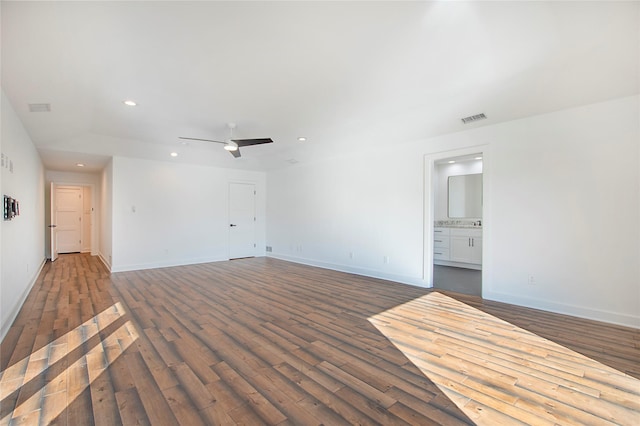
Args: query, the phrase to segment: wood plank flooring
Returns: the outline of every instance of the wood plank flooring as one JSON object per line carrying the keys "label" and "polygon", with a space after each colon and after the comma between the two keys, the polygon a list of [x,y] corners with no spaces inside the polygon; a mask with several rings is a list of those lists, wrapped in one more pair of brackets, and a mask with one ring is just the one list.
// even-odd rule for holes
{"label": "wood plank flooring", "polygon": [[475,297],[434,291],[264,258],[110,274],[96,258],[74,253],[47,264],[0,348],[0,424],[95,424],[212,425],[225,424],[270,425],[407,424],[640,424],[640,330],[631,329],[487,301]]}

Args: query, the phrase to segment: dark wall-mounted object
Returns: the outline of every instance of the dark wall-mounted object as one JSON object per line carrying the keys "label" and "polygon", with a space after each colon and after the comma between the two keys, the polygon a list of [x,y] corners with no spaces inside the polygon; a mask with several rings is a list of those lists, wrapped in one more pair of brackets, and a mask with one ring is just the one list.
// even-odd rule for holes
{"label": "dark wall-mounted object", "polygon": [[19,201],[9,196],[4,195],[4,220],[12,220],[14,217],[19,216],[20,212]]}

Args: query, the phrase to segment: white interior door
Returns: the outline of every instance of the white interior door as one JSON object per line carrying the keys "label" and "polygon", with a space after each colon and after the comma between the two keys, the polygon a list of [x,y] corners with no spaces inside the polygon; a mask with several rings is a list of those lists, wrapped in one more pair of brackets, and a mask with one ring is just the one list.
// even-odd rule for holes
{"label": "white interior door", "polygon": [[255,184],[231,183],[229,189],[229,233],[230,239],[229,258],[232,259],[254,256],[256,248],[255,237]]}
{"label": "white interior door", "polygon": [[51,258],[52,262],[56,260],[58,256],[57,241],[56,234],[55,213],[56,204],[55,203],[55,196],[56,186],[52,181],[50,188],[50,220],[51,222],[49,226],[50,232]]}
{"label": "white interior door", "polygon": [[57,253],[63,253],[80,252],[82,248],[82,243],[81,239],[82,231],[82,216],[83,212],[82,195],[82,188],[78,187],[66,187],[58,186],[55,190],[55,209],[52,224],[56,225],[55,230],[55,244],[57,249]]}

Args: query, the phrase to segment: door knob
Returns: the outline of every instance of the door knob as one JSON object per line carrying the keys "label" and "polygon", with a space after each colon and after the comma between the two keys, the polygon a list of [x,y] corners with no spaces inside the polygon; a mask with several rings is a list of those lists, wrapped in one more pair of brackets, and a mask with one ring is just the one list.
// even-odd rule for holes
{"label": "door knob", "polygon": [[51,224],[53,225],[48,225],[49,228],[54,228],[58,226],[56,225]]}
{"label": "door knob", "polygon": [[235,227],[238,225],[234,224],[230,224],[230,227]]}

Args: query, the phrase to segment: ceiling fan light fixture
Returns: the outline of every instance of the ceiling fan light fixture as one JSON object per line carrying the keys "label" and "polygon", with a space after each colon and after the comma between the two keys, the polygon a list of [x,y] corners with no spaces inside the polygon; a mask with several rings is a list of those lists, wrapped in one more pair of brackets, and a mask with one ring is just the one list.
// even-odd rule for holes
{"label": "ceiling fan light fixture", "polygon": [[225,144],[224,148],[225,150],[230,151],[237,151],[238,149],[238,144],[233,141],[229,141]]}
{"label": "ceiling fan light fixture", "polygon": [[179,139],[193,140],[223,144],[224,149],[230,153],[236,159],[241,157],[239,147],[245,147],[273,143],[274,141],[270,138],[235,139],[233,139],[233,128],[236,126],[232,123],[229,123],[228,126],[230,131],[230,135],[228,139],[222,140],[205,139],[185,137],[180,136]]}

